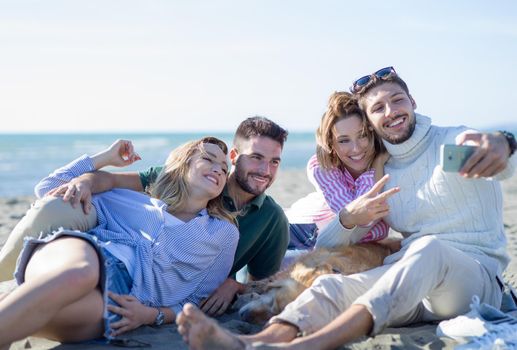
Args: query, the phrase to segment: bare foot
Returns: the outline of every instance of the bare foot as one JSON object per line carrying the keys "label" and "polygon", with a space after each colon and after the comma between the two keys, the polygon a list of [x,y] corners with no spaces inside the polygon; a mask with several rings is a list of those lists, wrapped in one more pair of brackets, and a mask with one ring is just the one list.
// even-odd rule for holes
{"label": "bare foot", "polygon": [[178,316],[176,320],[179,332],[183,337],[184,341],[188,344],[190,349],[194,350],[211,349],[215,349],[243,350],[247,347],[245,342],[218,325],[216,321],[206,316],[198,308],[191,304],[187,304],[183,307],[183,311]]}

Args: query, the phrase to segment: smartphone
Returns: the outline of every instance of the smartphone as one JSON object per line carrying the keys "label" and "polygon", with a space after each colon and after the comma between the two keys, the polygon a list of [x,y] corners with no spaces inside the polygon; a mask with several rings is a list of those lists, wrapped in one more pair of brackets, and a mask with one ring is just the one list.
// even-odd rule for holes
{"label": "smartphone", "polygon": [[470,156],[475,152],[476,146],[461,145],[449,144],[442,144],[441,147],[441,164],[443,171],[448,172],[459,172]]}

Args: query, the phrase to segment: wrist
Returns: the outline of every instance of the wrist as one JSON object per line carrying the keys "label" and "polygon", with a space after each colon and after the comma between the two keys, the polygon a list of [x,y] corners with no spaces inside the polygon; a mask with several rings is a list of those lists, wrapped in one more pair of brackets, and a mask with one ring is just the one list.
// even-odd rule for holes
{"label": "wrist", "polygon": [[158,314],[158,309],[153,307],[148,307],[146,312],[144,321],[145,320],[144,324],[149,325],[154,325],[156,318]]}
{"label": "wrist", "polygon": [[164,324],[165,322],[165,313],[159,308],[153,308],[153,312],[150,314],[154,315],[154,316],[151,321],[150,325],[160,326]]}
{"label": "wrist", "polygon": [[239,282],[232,278],[228,278],[227,281],[228,284],[230,284],[231,289],[234,294],[239,293],[243,293],[245,290],[245,285]]}
{"label": "wrist", "polygon": [[517,142],[514,135],[511,133],[507,131],[499,131],[500,134],[506,139],[508,147],[508,153],[510,157],[516,152],[517,148]]}
{"label": "wrist", "polygon": [[351,229],[356,226],[356,224],[351,218],[351,216],[345,206],[339,213],[339,220],[342,226],[348,229]]}
{"label": "wrist", "polygon": [[106,152],[102,151],[104,152],[100,152],[90,157],[94,166],[96,170],[98,170],[108,165],[109,165],[107,161],[107,156]]}

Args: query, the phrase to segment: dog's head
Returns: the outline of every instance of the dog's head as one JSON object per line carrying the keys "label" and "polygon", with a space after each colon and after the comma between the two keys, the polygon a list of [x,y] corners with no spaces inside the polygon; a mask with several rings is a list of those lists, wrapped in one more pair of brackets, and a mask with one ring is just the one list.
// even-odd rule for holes
{"label": "dog's head", "polygon": [[294,280],[292,279],[283,279],[269,283],[264,294],[258,296],[258,298],[255,297],[239,309],[239,314],[242,320],[257,324],[263,324],[272,317],[280,313],[285,307],[289,303],[293,300],[303,291],[304,287]]}

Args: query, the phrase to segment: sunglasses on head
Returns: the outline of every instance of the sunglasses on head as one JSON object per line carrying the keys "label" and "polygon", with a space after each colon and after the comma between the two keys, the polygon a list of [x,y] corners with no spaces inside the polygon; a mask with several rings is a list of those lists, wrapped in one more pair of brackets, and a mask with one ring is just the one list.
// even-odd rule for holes
{"label": "sunglasses on head", "polygon": [[391,66],[380,69],[372,74],[364,76],[354,81],[350,89],[351,93],[359,93],[374,79],[379,79],[384,80],[389,78],[397,74],[395,69]]}

